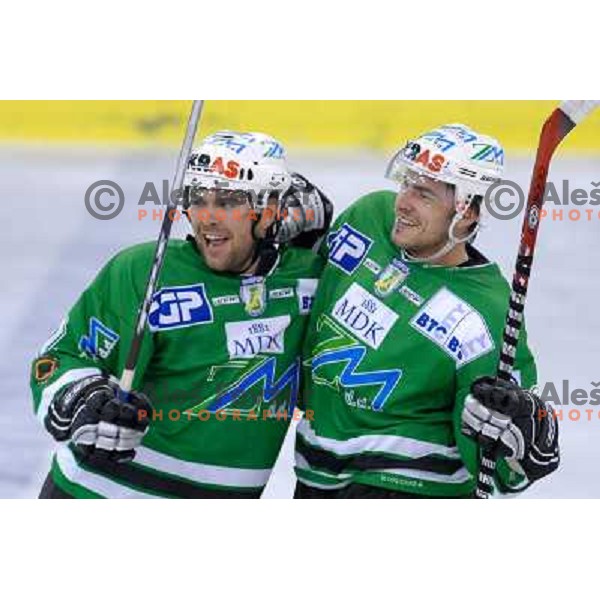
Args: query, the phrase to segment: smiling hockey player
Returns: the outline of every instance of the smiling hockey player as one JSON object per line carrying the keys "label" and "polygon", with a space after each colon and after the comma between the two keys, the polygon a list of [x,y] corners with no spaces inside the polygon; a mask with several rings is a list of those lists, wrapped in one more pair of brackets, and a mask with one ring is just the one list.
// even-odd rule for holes
{"label": "smiling hockey player", "polygon": [[[110,260],[76,303],[58,332],[49,340],[33,364],[32,387],[36,413],[59,444],[40,498],[259,497],[276,459],[296,403],[300,378],[300,351],[310,306],[323,260],[309,249],[274,243],[295,236],[296,245],[311,246],[327,228],[331,215],[331,205],[308,181],[288,171],[282,145],[264,134],[221,132],[205,139],[200,148],[193,152],[186,173],[186,206],[194,234],[186,240],[170,240],[153,301],[130,402],[118,400],[116,382],[123,368],[154,254],[154,242],[126,249]],[[276,210],[290,206],[303,209],[303,219],[278,218]]]}
{"label": "smiling hockey player", "polygon": [[523,332],[516,356],[514,384],[495,379],[510,291],[497,265],[490,262],[471,244],[479,228],[482,199],[490,185],[501,177],[504,154],[497,141],[461,125],[447,125],[425,134],[403,147],[391,160],[386,176],[400,186],[398,193],[382,191],[360,198],[339,217],[327,241],[327,263],[320,281],[307,334],[303,398],[314,419],[299,422],[296,441],[297,498],[364,498],[473,497],[476,483],[477,441],[492,444],[500,451],[496,479],[501,491],[516,491],[555,470],[558,465],[558,434],[551,410],[527,389],[536,384],[536,367]]}

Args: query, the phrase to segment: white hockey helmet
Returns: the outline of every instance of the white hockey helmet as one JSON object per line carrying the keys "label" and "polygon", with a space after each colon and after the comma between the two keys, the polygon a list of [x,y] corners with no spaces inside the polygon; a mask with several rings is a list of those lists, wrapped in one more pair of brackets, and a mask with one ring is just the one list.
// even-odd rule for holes
{"label": "white hockey helmet", "polygon": [[196,187],[211,189],[223,189],[249,191],[254,210],[262,210],[266,208],[269,197],[276,194],[280,200],[291,185],[291,176],[286,163],[285,149],[277,140],[263,133],[251,132],[247,133],[224,130],[208,136],[204,139],[199,147],[193,150],[185,173],[184,186],[188,189]]}
{"label": "white hockey helmet", "polygon": [[483,197],[490,186],[501,179],[504,163],[504,150],[495,138],[479,134],[463,124],[451,124],[441,126],[410,141],[394,155],[388,166],[386,177],[400,183],[408,169],[422,175],[454,185],[456,192],[457,210],[462,210],[460,204],[464,203],[468,206],[476,196]]}
{"label": "white hockey helmet", "polygon": [[471,240],[476,236],[480,223],[479,221],[467,237],[461,239],[455,238],[454,229],[466,211],[473,202],[478,202],[481,212],[481,202],[489,187],[501,179],[504,166],[504,150],[497,140],[491,137],[479,134],[463,124],[447,124],[425,133],[410,141],[394,154],[386,170],[386,178],[403,185],[408,174],[424,176],[453,185],[455,193],[454,199],[456,213],[449,228],[448,237],[448,244],[433,256],[422,260],[430,260],[450,251],[457,244]]}

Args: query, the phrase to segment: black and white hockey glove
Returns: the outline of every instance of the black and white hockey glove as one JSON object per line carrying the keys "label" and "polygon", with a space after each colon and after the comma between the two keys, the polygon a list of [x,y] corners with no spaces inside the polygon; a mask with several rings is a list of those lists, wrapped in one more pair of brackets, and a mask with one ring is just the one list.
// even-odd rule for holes
{"label": "black and white hockey glove", "polygon": [[478,379],[471,385],[471,393],[467,396],[462,414],[462,430],[464,434],[476,440],[484,447],[490,447],[496,451],[498,457],[503,456],[513,469],[525,475],[530,483],[549,474],[559,467],[558,424],[551,407],[530,391],[520,388],[516,383],[508,382],[498,378],[486,376]]}
{"label": "black and white hockey glove", "polygon": [[333,215],[333,206],[329,199],[315,186],[299,173],[292,173],[292,184],[284,196],[280,210],[280,217],[277,222],[275,233],[275,241],[279,243],[290,243],[295,246],[313,248],[325,234],[329,228]]}
{"label": "black and white hockey glove", "polygon": [[148,415],[152,409],[149,401],[143,394],[131,393],[127,402],[117,398],[118,387],[107,378],[101,375],[94,375],[77,381],[60,391],[51,402],[44,423],[47,430],[58,442],[71,441],[83,459],[97,459],[121,462],[131,460],[135,455],[135,448],[140,445],[149,425]]}

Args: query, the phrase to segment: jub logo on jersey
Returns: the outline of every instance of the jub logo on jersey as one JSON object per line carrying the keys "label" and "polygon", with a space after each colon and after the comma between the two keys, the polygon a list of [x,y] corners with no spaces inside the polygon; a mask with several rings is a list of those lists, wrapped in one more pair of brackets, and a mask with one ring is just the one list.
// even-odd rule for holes
{"label": "jub logo on jersey", "polygon": [[352,274],[360,264],[374,242],[369,238],[346,223],[338,231],[333,233],[329,236],[327,241],[329,248],[329,261],[348,274]]}
{"label": "jub logo on jersey", "polygon": [[204,284],[186,286],[163,288],[154,295],[148,318],[149,327],[151,331],[174,329],[213,322],[212,308],[207,298]]}
{"label": "jub logo on jersey", "polygon": [[335,320],[361,340],[375,350],[379,347],[397,320],[399,316],[379,300],[356,283],[353,283],[343,296],[337,301],[333,309],[332,315]]}

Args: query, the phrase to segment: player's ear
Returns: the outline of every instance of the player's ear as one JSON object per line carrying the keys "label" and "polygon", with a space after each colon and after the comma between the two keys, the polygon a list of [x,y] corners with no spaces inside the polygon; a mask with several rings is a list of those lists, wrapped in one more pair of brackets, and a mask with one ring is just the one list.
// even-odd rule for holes
{"label": "player's ear", "polygon": [[261,238],[265,237],[270,227],[274,224],[277,217],[278,200],[276,195],[271,195],[267,202],[267,206],[261,213],[260,219],[257,224],[256,229],[257,235]]}
{"label": "player's ear", "polygon": [[456,227],[458,236],[456,237],[462,238],[469,234],[475,227],[480,217],[480,212],[479,207],[476,203],[472,204],[466,209]]}

